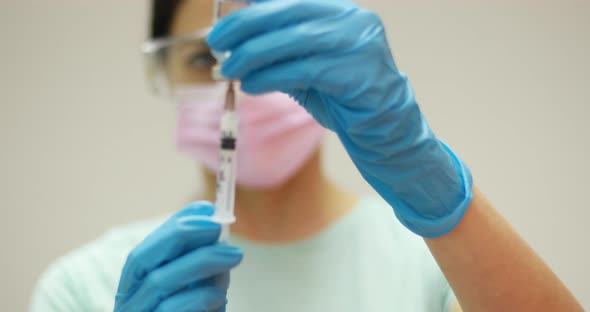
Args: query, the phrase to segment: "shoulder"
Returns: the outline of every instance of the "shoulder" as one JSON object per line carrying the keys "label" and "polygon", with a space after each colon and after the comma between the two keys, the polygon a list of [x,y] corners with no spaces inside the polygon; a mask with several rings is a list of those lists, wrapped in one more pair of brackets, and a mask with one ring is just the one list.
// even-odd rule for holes
{"label": "shoulder", "polygon": [[363,227],[369,234],[369,239],[373,239],[372,246],[393,265],[391,272],[399,279],[401,275],[405,279],[404,286],[408,292],[414,289],[417,297],[423,296],[425,301],[432,302],[428,311],[444,311],[449,309],[454,299],[454,295],[446,279],[427,246],[423,238],[406,229],[397,219],[390,205],[378,196],[363,199],[359,208],[364,210],[364,222],[371,225]]}
{"label": "shoulder", "polygon": [[398,220],[395,215],[391,206],[381,198],[377,196],[369,196],[361,199],[357,208],[356,215],[362,217],[363,230],[374,238],[376,243],[381,243],[383,248],[399,250],[403,250],[403,254],[407,257],[426,258],[431,258],[430,254],[424,241],[421,237],[413,233],[404,227]]}
{"label": "shoulder", "polygon": [[111,310],[114,296],[121,270],[130,251],[165,219],[157,218],[114,228],[95,240],[61,257],[52,263],[42,275],[35,288],[32,301],[31,311],[54,311]]}

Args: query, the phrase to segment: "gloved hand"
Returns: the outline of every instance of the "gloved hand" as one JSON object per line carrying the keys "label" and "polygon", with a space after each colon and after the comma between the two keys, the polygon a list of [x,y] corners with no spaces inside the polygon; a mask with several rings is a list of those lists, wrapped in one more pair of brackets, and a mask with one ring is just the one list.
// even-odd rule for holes
{"label": "gloved hand", "polygon": [[242,252],[239,248],[217,243],[221,228],[219,224],[212,221],[210,217],[215,209],[210,203],[199,202],[190,205],[178,212],[152,233],[129,254],[121,276],[115,300],[115,312],[132,311],[225,311],[226,293],[229,283],[229,271],[241,262]]}
{"label": "gloved hand", "polygon": [[309,111],[321,124],[337,133],[353,161],[364,177],[392,206],[397,216],[406,227],[424,237],[440,236],[451,230],[463,216],[472,196],[472,182],[469,170],[448,147],[436,138],[419,109],[412,89],[405,74],[399,71],[392,57],[381,20],[377,14],[346,0],[259,0],[255,4],[228,15],[217,24],[207,38],[210,46],[213,50],[233,52],[223,66],[222,73],[227,77],[240,80],[244,92],[255,94],[277,91],[288,93]]}

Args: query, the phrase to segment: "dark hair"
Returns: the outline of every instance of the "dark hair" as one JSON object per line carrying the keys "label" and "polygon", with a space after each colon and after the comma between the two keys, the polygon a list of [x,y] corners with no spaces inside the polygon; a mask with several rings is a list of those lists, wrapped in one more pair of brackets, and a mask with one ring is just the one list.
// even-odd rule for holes
{"label": "dark hair", "polygon": [[151,34],[151,38],[154,39],[165,37],[169,35],[172,24],[176,11],[180,4],[181,4],[182,0],[152,0],[152,9]]}

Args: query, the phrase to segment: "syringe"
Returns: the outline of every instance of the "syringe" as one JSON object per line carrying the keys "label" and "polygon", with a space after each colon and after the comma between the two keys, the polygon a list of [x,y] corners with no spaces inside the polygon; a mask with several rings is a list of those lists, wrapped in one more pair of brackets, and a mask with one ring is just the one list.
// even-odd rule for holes
{"label": "syringe", "polygon": [[222,225],[222,230],[219,241],[227,241],[230,234],[230,225],[235,222],[234,210],[236,179],[236,143],[238,132],[239,123],[238,116],[236,112],[236,99],[233,80],[228,81],[228,87],[226,95],[224,111],[220,124],[221,134],[221,139],[219,155],[216,188],[216,209],[213,218]]}

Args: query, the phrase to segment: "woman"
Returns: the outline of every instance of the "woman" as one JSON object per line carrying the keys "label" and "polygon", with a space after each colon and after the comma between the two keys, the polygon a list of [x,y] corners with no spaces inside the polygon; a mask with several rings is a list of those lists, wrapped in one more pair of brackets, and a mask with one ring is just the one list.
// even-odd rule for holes
{"label": "woman", "polygon": [[[490,311],[583,311],[580,305],[554,274],[501,217],[472,182],[470,171],[454,152],[434,135],[421,113],[407,77],[396,68],[378,15],[345,0],[270,0],[244,8],[221,20],[206,38],[209,46],[218,51],[233,51],[230,58],[222,66],[224,76],[241,81],[241,89],[254,96],[242,94],[238,105],[242,122],[238,147],[240,152],[236,204],[237,223],[233,224],[230,243],[217,243],[221,226],[210,219],[214,207],[206,202],[191,203],[167,220],[154,220],[124,227],[58,261],[44,276],[36,290],[33,311],[169,311],[226,311],[277,311]],[[202,198],[214,200],[217,127],[223,90],[209,79],[213,60],[199,36],[210,24],[211,1],[202,0],[180,1],[154,0],[153,39],[171,37],[179,40],[159,41],[167,82],[179,106],[178,148],[205,164],[206,188]],[[357,197],[333,186],[321,175],[318,147],[324,130],[312,120],[337,133],[360,172],[384,200]],[[229,271],[233,278],[229,288]]]}

